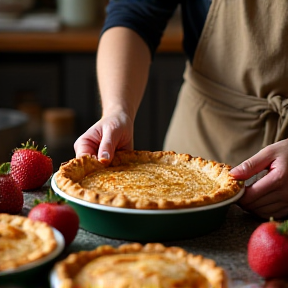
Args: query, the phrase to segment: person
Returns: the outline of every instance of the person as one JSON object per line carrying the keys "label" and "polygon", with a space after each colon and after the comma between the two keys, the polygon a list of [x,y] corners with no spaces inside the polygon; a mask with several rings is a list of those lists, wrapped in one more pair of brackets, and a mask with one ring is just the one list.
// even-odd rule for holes
{"label": "person", "polygon": [[180,3],[184,35],[183,45],[187,58],[184,80],[165,140],[163,150],[172,150],[178,153],[186,153],[230,164],[233,168],[230,173],[237,179],[246,180],[263,171],[269,171],[264,177],[247,187],[239,203],[242,208],[262,218],[282,219],[288,216],[288,127],[287,123],[288,91],[288,55],[287,51],[288,39],[288,2],[284,0],[234,0],[194,0],[172,1],[158,0],[111,0],[106,7],[107,14],[100,38],[97,57],[97,73],[102,106],[102,117],[75,141],[74,146],[76,157],[88,154],[95,155],[101,161],[108,163],[113,159],[115,151],[119,149],[133,149],[133,123],[147,83],[149,69],[167,23]]}

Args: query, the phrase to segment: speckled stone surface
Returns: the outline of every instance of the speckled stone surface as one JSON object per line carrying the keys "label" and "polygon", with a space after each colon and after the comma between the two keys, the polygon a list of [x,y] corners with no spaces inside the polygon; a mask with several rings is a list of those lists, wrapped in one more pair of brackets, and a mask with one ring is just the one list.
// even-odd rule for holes
{"label": "speckled stone surface", "polygon": [[[258,288],[263,286],[263,280],[253,272],[250,269],[247,262],[247,245],[249,237],[254,230],[261,222],[250,214],[243,212],[241,208],[233,204],[230,208],[227,215],[226,220],[219,229],[207,235],[183,241],[161,242],[165,245],[170,246],[179,246],[194,254],[200,254],[208,258],[215,260],[217,264],[223,267],[227,272],[230,279],[231,287],[236,288]],[[77,236],[71,245],[62,253],[61,257],[65,257],[68,253],[76,252],[82,250],[91,250],[100,245],[107,244],[114,246],[129,242],[128,241],[118,240],[106,238],[89,232],[79,228]],[[35,198],[44,199],[48,187],[43,187],[40,191],[28,192],[24,193],[24,205],[23,214],[26,216],[33,205]]]}

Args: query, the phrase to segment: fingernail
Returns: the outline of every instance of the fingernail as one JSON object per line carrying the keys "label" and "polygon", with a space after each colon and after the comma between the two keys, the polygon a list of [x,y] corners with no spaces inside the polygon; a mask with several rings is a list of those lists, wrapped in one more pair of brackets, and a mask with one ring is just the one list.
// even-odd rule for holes
{"label": "fingernail", "polygon": [[237,168],[233,167],[235,168],[233,168],[228,172],[233,175],[236,173],[237,173]]}
{"label": "fingernail", "polygon": [[101,158],[102,159],[104,159],[109,160],[110,158],[110,154],[109,153],[105,151],[105,152],[102,153]]}
{"label": "fingernail", "polygon": [[80,153],[76,155],[76,158],[80,158],[86,156],[92,156],[88,153],[81,153],[80,155]]}
{"label": "fingernail", "polygon": [[110,155],[109,153],[105,151],[105,152],[102,153],[101,157],[98,161],[105,165],[106,164],[108,164],[109,163]]}

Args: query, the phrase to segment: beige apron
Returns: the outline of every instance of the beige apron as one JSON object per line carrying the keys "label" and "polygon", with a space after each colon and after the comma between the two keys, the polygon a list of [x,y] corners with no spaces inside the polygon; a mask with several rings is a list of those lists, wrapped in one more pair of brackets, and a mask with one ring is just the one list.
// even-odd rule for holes
{"label": "beige apron", "polygon": [[288,98],[288,0],[213,0],[207,18],[194,58],[192,67],[188,62],[184,76],[185,80],[181,89],[176,107],[165,139],[164,150],[173,150],[179,153],[188,153],[192,155],[227,163],[234,166],[248,158],[267,145],[286,138],[288,134]]}

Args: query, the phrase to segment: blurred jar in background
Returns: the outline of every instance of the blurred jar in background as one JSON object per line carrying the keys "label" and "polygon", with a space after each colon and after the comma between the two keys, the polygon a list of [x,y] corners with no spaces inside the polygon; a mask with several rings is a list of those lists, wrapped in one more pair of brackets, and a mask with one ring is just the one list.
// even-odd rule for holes
{"label": "blurred jar in background", "polygon": [[61,164],[75,157],[73,146],[75,140],[75,114],[74,110],[69,108],[64,108],[56,107],[54,108],[48,108],[44,110],[43,117],[43,126],[44,142],[43,144],[47,146],[47,150],[48,155],[52,158],[53,162],[53,167],[54,171],[57,171]]}
{"label": "blurred jar in background", "polygon": [[44,111],[43,118],[44,130],[43,128],[44,136],[44,141],[47,146],[52,149],[58,149],[72,147],[75,140],[75,111],[69,108],[61,108],[57,107],[55,108],[49,108]]}
{"label": "blurred jar in background", "polygon": [[41,104],[39,98],[38,92],[31,90],[23,91],[16,91],[14,96],[15,98],[15,105],[18,111],[24,112],[29,118],[27,125],[25,126],[25,130],[23,134],[27,140],[30,138],[35,141],[39,142],[40,139],[42,139],[42,113],[43,113]]}
{"label": "blurred jar in background", "polygon": [[62,23],[67,26],[80,27],[91,26],[96,24],[99,13],[99,4],[102,1],[96,0],[57,0],[57,12],[60,18]]}

